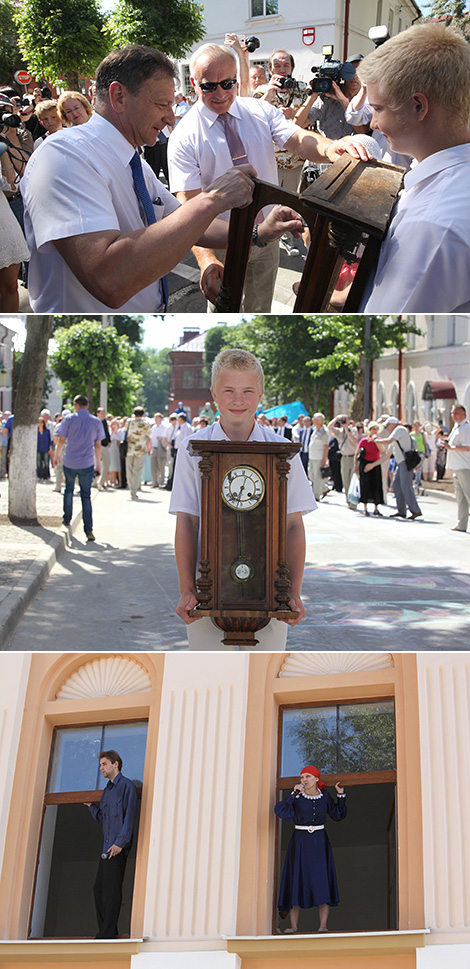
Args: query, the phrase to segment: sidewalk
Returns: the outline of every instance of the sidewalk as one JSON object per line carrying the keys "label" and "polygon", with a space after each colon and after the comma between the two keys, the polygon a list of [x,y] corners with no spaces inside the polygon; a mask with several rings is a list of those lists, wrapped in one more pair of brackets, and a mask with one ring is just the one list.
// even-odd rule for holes
{"label": "sidewalk", "polygon": [[[81,526],[81,500],[74,499],[74,512],[70,527],[65,527],[62,523],[63,494],[53,491],[54,482],[37,484],[37,504],[38,526],[21,526],[12,524],[8,517],[8,481],[4,480],[0,482],[0,647],[2,649],[32,600],[46,580],[54,564],[71,540],[74,531]],[[92,498],[96,497],[98,489],[92,489]]]}

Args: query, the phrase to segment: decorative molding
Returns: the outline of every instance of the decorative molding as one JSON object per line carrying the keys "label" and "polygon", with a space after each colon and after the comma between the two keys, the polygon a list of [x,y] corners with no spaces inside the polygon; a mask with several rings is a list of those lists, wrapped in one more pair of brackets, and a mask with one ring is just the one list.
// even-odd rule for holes
{"label": "decorative molding", "polygon": [[152,689],[150,677],[146,669],[139,662],[120,656],[112,656],[91,661],[85,664],[75,671],[61,686],[56,694],[56,699],[65,700],[147,692]]}
{"label": "decorative molding", "polygon": [[327,652],[323,653],[317,652],[298,652],[290,655],[283,664],[279,672],[278,677],[292,677],[333,674],[338,674],[394,668],[393,656],[389,653]]}

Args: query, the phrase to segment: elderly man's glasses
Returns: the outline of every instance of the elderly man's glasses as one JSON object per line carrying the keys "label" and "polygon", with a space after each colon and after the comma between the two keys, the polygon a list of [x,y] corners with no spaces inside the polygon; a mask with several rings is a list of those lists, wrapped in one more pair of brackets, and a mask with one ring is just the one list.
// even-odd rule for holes
{"label": "elderly man's glasses", "polygon": [[219,82],[200,82],[199,85],[200,88],[204,93],[215,92],[219,85],[225,91],[233,89],[237,83],[237,78],[233,79],[225,79]]}

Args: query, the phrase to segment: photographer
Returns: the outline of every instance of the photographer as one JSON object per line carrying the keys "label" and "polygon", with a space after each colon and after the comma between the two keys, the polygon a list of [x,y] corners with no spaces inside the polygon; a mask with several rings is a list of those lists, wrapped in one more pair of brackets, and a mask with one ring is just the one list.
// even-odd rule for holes
{"label": "photographer", "polygon": [[[347,504],[349,505],[348,497],[348,493],[354,466],[355,455],[358,441],[358,435],[353,423],[349,421],[348,417],[344,414],[340,414],[333,418],[328,425],[328,430],[336,439],[338,443],[341,456],[341,461],[340,468],[343,487]],[[354,509],[354,505],[349,506]]]}
{"label": "photographer", "polygon": [[357,127],[348,123],[345,117],[345,113],[350,101],[360,89],[360,82],[356,74],[351,80],[338,83],[332,79],[332,91],[324,94],[319,94],[312,92],[303,105],[295,115],[294,120],[300,127],[313,126],[323,135],[334,140],[349,134],[353,135],[358,131],[365,130],[366,126],[362,125]]}
{"label": "photographer", "polygon": [[[283,50],[275,50],[271,55],[268,61],[268,68],[271,75],[268,84],[259,86],[254,93],[254,97],[266,101],[279,109],[287,120],[293,120],[298,124],[296,120],[296,113],[303,104],[308,96],[309,90],[303,82],[298,82],[293,76],[295,65],[294,59],[291,54]],[[278,169],[279,186],[296,193],[298,190],[303,162],[300,157],[283,148],[275,147],[276,160]]]}
{"label": "photographer", "polygon": [[[24,219],[23,202],[19,188],[19,183],[33,150],[33,140],[30,132],[26,130],[20,117],[21,105],[16,105],[3,94],[0,97],[0,131],[1,143],[7,147],[2,156],[2,170],[8,181],[8,186],[4,186],[3,191],[11,211],[20,226],[22,235],[24,235]],[[27,271],[26,262],[30,253],[20,256],[19,263],[23,262],[23,280],[26,286]],[[16,254],[27,252],[24,238]],[[4,170],[8,166],[8,173]]]}

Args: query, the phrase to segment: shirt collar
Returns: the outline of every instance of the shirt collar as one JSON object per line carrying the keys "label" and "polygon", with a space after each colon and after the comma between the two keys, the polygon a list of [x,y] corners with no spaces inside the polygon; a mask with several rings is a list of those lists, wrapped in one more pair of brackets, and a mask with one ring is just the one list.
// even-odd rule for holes
{"label": "shirt collar", "polygon": [[431,154],[420,162],[408,172],[404,175],[404,186],[406,191],[428,178],[441,172],[470,161],[470,143],[466,143]]}
{"label": "shirt collar", "polygon": [[[211,126],[215,123],[220,116],[208,108],[200,99],[197,103],[201,116],[209,122]],[[227,112],[231,116],[240,119],[241,115],[238,96],[237,96]]]}
{"label": "shirt collar", "polygon": [[107,786],[115,787],[120,781],[122,776],[122,775],[121,771],[120,773],[119,771],[114,780],[109,779],[108,781],[108,785]]}
{"label": "shirt collar", "polygon": [[[102,116],[95,112],[87,123],[87,127],[87,131],[91,131],[108,145],[120,159],[124,165],[128,165],[136,150],[134,147],[114,125]],[[88,128],[92,124],[92,129]]]}
{"label": "shirt collar", "polygon": [[[219,420],[212,425],[213,431],[211,437],[212,440],[230,440],[224,430]],[[255,421],[253,429],[248,439],[250,441],[264,442],[265,440],[262,429],[259,424]],[[241,444],[244,442],[238,442]]]}

